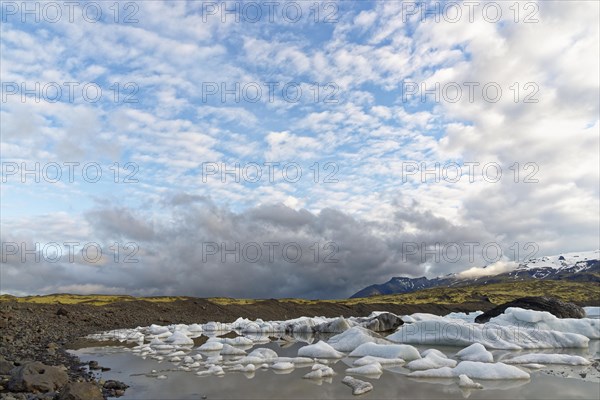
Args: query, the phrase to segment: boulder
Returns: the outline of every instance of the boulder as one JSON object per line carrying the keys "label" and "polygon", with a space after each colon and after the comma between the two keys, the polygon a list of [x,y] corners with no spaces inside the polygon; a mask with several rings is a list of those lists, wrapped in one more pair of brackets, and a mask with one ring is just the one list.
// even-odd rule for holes
{"label": "boulder", "polygon": [[400,326],[404,323],[401,318],[394,314],[385,312],[372,317],[357,319],[360,325],[366,328],[375,332],[383,332],[390,331],[394,330]]}
{"label": "boulder", "polygon": [[4,359],[1,355],[0,357],[0,375],[9,375],[11,371],[14,367],[13,363]]}
{"label": "boulder", "polygon": [[510,307],[515,307],[537,311],[547,311],[559,318],[585,318],[585,310],[581,307],[575,304],[562,301],[556,298],[550,297],[523,297],[498,306],[476,317],[474,322],[481,323],[486,323],[492,318],[504,313],[505,310]]}
{"label": "boulder", "polygon": [[94,384],[89,382],[71,382],[66,385],[63,389],[58,397],[58,400],[103,400],[104,398],[102,392],[100,388]]}
{"label": "boulder", "polygon": [[9,390],[19,392],[50,392],[62,388],[68,381],[68,376],[65,370],[59,367],[49,366],[43,364],[39,362],[27,362],[20,366],[15,368],[11,372],[11,378],[8,385]]}

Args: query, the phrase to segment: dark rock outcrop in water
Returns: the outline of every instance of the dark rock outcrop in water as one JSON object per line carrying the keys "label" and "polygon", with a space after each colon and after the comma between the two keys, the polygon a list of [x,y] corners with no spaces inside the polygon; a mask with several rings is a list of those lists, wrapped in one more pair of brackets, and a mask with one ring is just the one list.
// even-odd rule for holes
{"label": "dark rock outcrop in water", "polygon": [[360,321],[361,326],[366,328],[375,332],[385,332],[394,330],[405,323],[401,318],[394,314],[390,313],[382,313],[372,318],[366,318]]}
{"label": "dark rock outcrop in water", "polygon": [[104,397],[100,388],[96,385],[92,383],[88,382],[71,382],[66,385],[63,389],[58,397],[58,400],[104,400]]}
{"label": "dark rock outcrop in water", "polygon": [[486,323],[492,318],[504,313],[507,308],[514,307],[538,311],[547,311],[559,318],[581,318],[585,317],[585,312],[583,308],[575,304],[561,301],[561,300],[551,297],[524,297],[498,306],[476,317],[475,322],[480,323]]}

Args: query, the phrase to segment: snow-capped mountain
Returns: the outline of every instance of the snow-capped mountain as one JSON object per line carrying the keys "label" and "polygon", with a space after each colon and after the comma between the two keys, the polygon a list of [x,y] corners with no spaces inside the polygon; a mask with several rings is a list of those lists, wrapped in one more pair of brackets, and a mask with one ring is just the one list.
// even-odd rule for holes
{"label": "snow-capped mountain", "polygon": [[351,296],[352,298],[367,297],[376,295],[408,293],[423,289],[443,286],[448,287],[474,284],[478,285],[505,282],[512,280],[546,279],[555,280],[600,281],[600,250],[584,252],[567,253],[530,259],[521,263],[512,271],[496,275],[485,276],[471,279],[460,278],[460,274],[451,274],[431,279],[424,277],[415,278],[401,277],[395,277],[385,283],[368,286]]}

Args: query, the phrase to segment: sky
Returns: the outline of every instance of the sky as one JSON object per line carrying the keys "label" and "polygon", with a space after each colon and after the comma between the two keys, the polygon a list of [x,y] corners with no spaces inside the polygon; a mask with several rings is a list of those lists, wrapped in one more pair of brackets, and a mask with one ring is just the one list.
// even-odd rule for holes
{"label": "sky", "polygon": [[481,1],[477,2],[339,1],[210,2],[196,1],[24,2],[2,1],[0,35],[1,108],[0,113],[2,171],[0,292],[18,295],[60,292],[190,296],[342,298],[395,276],[433,277],[488,265],[489,271],[502,272],[529,258],[599,248],[600,3],[593,1]]}

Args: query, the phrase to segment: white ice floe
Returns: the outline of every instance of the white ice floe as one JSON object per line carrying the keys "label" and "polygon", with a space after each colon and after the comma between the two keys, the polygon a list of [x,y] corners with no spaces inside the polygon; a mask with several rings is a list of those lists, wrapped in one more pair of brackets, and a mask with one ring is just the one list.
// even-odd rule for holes
{"label": "white ice floe", "polygon": [[274,350],[266,348],[256,348],[247,356],[250,357],[254,357],[262,359],[264,363],[264,361],[273,361],[277,359],[278,357],[277,353]]}
{"label": "white ice floe", "polygon": [[529,379],[531,375],[521,369],[513,366],[502,363],[485,363],[470,361],[462,361],[455,368],[446,367],[421,371],[415,371],[408,374],[409,377],[422,378],[450,378],[457,377],[463,374],[471,378],[488,380],[511,379]]}
{"label": "white ice floe", "polygon": [[180,331],[175,331],[173,334],[164,340],[165,342],[170,344],[173,345],[183,346],[188,345],[193,345],[194,343],[195,342],[184,333]]}
{"label": "white ice floe", "polygon": [[600,339],[600,319],[592,318],[583,318],[579,319],[573,318],[559,318],[548,312],[542,311],[537,311],[511,307],[506,309],[503,313],[489,320],[489,324],[505,325],[510,325],[539,330],[549,330],[567,333],[574,333],[586,336],[591,339]]}
{"label": "white ice floe", "polygon": [[584,310],[586,314],[586,317],[591,318],[600,318],[600,307],[596,306],[591,306],[589,307],[584,307]]}
{"label": "white ice floe", "polygon": [[405,360],[400,358],[386,358],[370,356],[364,356],[364,357],[357,359],[353,362],[353,366],[361,366],[377,362],[378,363],[383,366],[390,366],[401,365],[405,363]]}
{"label": "white ice floe", "polygon": [[244,366],[245,365],[239,364],[238,364],[231,366],[228,371],[235,372],[241,372],[248,373],[253,372],[257,369],[256,368],[254,364],[248,364]]}
{"label": "white ice floe", "polygon": [[171,332],[170,332],[168,327],[153,324],[147,328],[148,333],[152,335],[157,336],[163,334],[168,333],[167,337],[170,336]]}
{"label": "white ice floe", "polygon": [[321,358],[343,358],[344,354],[336,350],[324,341],[320,341],[315,344],[302,347],[298,350],[298,356],[304,357]]}
{"label": "white ice floe", "polygon": [[343,377],[342,383],[352,388],[354,395],[360,395],[373,390],[373,386],[371,383],[359,380],[350,376]]}
{"label": "white ice floe", "polygon": [[232,356],[246,355],[245,351],[241,349],[225,343],[222,348],[220,352],[221,355],[234,355]]}
{"label": "white ice floe", "polygon": [[211,365],[208,370],[203,371],[199,371],[195,374],[201,376],[209,376],[207,375],[221,376],[225,374],[225,373],[222,367],[217,365]]}
{"label": "white ice floe", "polygon": [[293,363],[289,362],[277,362],[272,365],[271,366],[272,369],[277,370],[290,370],[295,368],[295,366]]}
{"label": "white ice floe", "polygon": [[454,367],[457,365],[457,361],[438,354],[433,352],[429,352],[424,358],[414,360],[410,362],[406,366],[407,368],[413,370],[423,370],[439,368],[446,367]]}
{"label": "white ice floe", "polygon": [[480,343],[489,349],[502,349],[513,350],[543,348],[587,348],[590,340],[585,336],[578,334],[539,329],[531,329],[509,325],[467,323],[457,320],[450,320],[439,319],[433,320],[419,321],[399,327],[396,332],[386,338],[393,342],[428,345],[465,346],[475,343]]}
{"label": "white ice floe", "polygon": [[482,344],[478,343],[474,343],[460,351],[455,355],[462,360],[467,361],[476,361],[480,362],[491,363],[494,361],[493,356]]}
{"label": "white ice floe", "polygon": [[279,362],[289,362],[295,364],[293,365],[301,366],[305,366],[309,365],[314,364],[314,360],[313,358],[305,357],[278,357],[276,361]]}
{"label": "white ice floe", "polygon": [[379,375],[383,373],[383,368],[381,364],[377,362],[374,362],[360,366],[346,369],[347,374],[360,375]]}
{"label": "white ice floe", "polygon": [[467,389],[482,389],[483,387],[481,384],[477,383],[470,379],[467,375],[463,374],[462,374],[460,375],[459,376],[459,387]]}
{"label": "white ice floe", "polygon": [[416,348],[410,345],[400,344],[389,344],[363,343],[348,355],[354,357],[359,357],[370,356],[386,358],[400,358],[409,361],[421,358],[421,356]]}
{"label": "white ice floe", "polygon": [[223,343],[216,341],[208,341],[202,345],[197,349],[200,351],[205,352],[220,351],[223,349],[224,345]]}
{"label": "white ice floe", "polygon": [[425,357],[431,353],[435,353],[437,355],[441,357],[447,357],[444,353],[437,349],[431,348],[432,349],[428,349],[421,352],[421,356],[424,357]]}
{"label": "white ice floe", "polygon": [[591,361],[583,357],[563,354],[545,354],[531,353],[507,359],[503,359],[502,362],[509,364],[553,364],[576,365],[587,365],[591,364]]}
{"label": "white ice floe", "polygon": [[331,377],[335,374],[334,370],[330,367],[326,365],[318,363],[313,365],[311,369],[313,371],[310,373],[305,375],[304,378],[311,379],[319,379],[327,377]]}
{"label": "white ice floe", "polygon": [[192,324],[187,327],[187,328],[189,332],[202,332],[203,330],[202,325],[198,324]]}
{"label": "white ice floe", "polygon": [[376,336],[373,332],[363,327],[355,326],[340,334],[334,336],[329,339],[327,343],[332,346],[335,350],[343,352],[351,352],[359,346],[365,343],[369,343],[369,342],[382,344],[388,342],[384,339]]}

